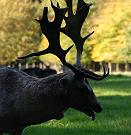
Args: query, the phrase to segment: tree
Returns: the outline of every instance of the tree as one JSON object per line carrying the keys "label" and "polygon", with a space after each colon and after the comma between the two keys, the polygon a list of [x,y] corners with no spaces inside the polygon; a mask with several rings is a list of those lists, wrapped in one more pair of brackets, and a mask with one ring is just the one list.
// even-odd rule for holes
{"label": "tree", "polygon": [[0,25],[0,49],[1,47],[0,54],[0,64],[6,64],[17,59],[17,57],[28,53],[31,52],[32,52],[38,48],[37,45],[39,44],[40,40],[40,36],[39,28],[35,21],[33,21],[36,16],[37,12],[38,3],[31,4],[33,3],[29,2],[27,4],[27,1],[26,0],[22,1],[16,0],[0,0],[0,14],[1,18]]}
{"label": "tree", "polygon": [[106,0],[103,5],[96,10],[96,12],[91,19],[91,24],[93,24],[92,27],[94,27],[95,31],[94,37],[91,39],[89,43],[91,48],[92,48],[91,57],[93,61],[100,62],[105,62],[124,63],[128,61],[129,62],[130,60],[131,44],[129,40],[128,43],[127,45],[127,40],[128,40],[130,35],[128,29],[131,25],[131,20],[130,22],[131,17],[131,13],[130,10],[131,4],[130,0],[124,1],[124,2],[121,0],[118,1]]}

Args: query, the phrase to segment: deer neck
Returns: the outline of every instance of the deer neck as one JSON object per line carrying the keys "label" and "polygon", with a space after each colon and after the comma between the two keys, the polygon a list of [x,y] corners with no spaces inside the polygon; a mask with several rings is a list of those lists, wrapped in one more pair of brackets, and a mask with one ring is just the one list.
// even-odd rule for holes
{"label": "deer neck", "polygon": [[[32,117],[36,116],[37,113],[40,117],[41,120],[41,117],[45,117],[43,118],[44,120],[46,116],[48,120],[53,118],[56,119],[61,119],[64,115],[63,113],[68,109],[68,105],[66,104],[66,100],[64,96],[59,92],[61,92],[61,88],[60,88],[58,83],[59,79],[65,74],[61,74],[59,75],[54,75],[49,77],[43,78],[33,82],[33,85],[31,82],[30,86],[28,83],[28,89],[26,94],[27,98],[26,96],[27,101],[25,103],[25,109],[27,109],[32,115]],[[48,87],[47,85],[48,83]]]}

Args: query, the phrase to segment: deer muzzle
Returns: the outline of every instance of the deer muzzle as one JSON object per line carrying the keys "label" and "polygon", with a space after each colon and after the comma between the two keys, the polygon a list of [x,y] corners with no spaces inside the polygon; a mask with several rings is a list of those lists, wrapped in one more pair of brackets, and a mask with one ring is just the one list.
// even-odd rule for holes
{"label": "deer muzzle", "polygon": [[93,108],[94,111],[98,113],[100,113],[102,110],[102,106],[100,104],[96,104]]}

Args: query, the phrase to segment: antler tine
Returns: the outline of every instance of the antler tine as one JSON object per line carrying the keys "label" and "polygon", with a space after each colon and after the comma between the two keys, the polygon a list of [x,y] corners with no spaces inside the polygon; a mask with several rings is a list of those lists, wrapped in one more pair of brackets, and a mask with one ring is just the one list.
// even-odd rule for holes
{"label": "antler tine", "polygon": [[60,6],[58,2],[57,3],[57,7],[60,8]]}
{"label": "antler tine", "polygon": [[88,15],[90,8],[90,6],[94,5],[91,3],[86,3],[82,0],[78,0],[78,3],[76,12],[76,16],[78,16],[80,20],[78,21],[80,21],[79,26],[80,31],[81,29],[81,28],[85,20]]}
{"label": "antler tine", "polygon": [[78,80],[81,79],[79,80],[86,78],[87,78],[98,81],[105,79],[109,74],[109,69],[107,66],[107,71],[106,73],[106,69],[103,65],[104,74],[103,72],[103,75],[99,75],[92,72],[88,70],[85,70],[84,68],[80,70],[79,70],[75,67],[68,63],[63,64],[68,67],[72,70],[74,71],[75,75]]}
{"label": "antler tine", "polygon": [[72,4],[72,0],[65,0],[66,3],[68,8],[69,8],[68,13],[69,16],[72,16],[73,14],[72,6],[73,8]]}
{"label": "antler tine", "polygon": [[83,0],[79,0],[78,2],[76,14],[75,15],[73,14],[72,5],[72,0],[65,0],[67,4],[67,5],[69,8],[68,13],[68,17],[66,17],[64,18],[66,23],[66,26],[63,28],[61,28],[61,32],[62,32],[72,39],[74,42],[76,46],[77,52],[77,54],[76,65],[80,65],[80,61],[83,49],[83,46],[86,39],[93,34],[93,32],[85,37],[83,39],[81,36],[80,32],[83,24],[89,12],[89,9],[92,4],[86,4]]}
{"label": "antler tine", "polygon": [[[91,77],[94,77],[92,78],[93,80],[98,80],[99,81],[99,80],[102,80],[105,78],[109,75],[109,68],[107,67],[107,72],[106,72],[106,69],[105,66],[103,66],[103,71],[104,71],[103,75],[98,75],[98,74],[96,74],[93,72],[88,70],[86,70],[85,69],[81,67],[82,72],[83,71],[85,79],[86,77],[89,78],[89,76],[91,75]],[[90,79],[91,79],[91,78]]]}
{"label": "antler tine", "polygon": [[78,11],[83,5],[87,4],[82,0],[78,0],[77,9]]}

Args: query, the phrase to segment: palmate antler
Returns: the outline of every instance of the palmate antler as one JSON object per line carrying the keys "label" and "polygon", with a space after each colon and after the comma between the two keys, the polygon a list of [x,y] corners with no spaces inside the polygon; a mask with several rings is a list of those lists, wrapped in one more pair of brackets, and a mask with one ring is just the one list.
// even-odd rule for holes
{"label": "palmate antler", "polygon": [[[76,62],[76,66],[77,66],[84,72],[88,72],[86,73],[91,74],[95,76],[100,77],[100,76],[88,70],[85,70],[85,69],[81,67],[81,58],[83,50],[83,47],[85,42],[94,32],[94,31],[89,34],[83,38],[81,35],[81,32],[82,26],[85,20],[88,15],[90,7],[93,4],[91,3],[86,3],[82,0],[78,0],[78,2],[76,12],[74,15],[73,12],[72,0],[65,0],[68,8],[69,8],[68,11],[68,17],[64,17],[66,24],[67,25],[63,28],[61,28],[61,32],[62,32],[66,35],[72,39],[75,44],[77,52]],[[104,72],[105,74],[106,70],[104,66],[103,67]],[[108,75],[109,73],[109,69],[107,69],[108,71]],[[58,7],[60,7],[59,4]]]}
{"label": "palmate antler", "polygon": [[[41,28],[42,32],[47,38],[49,42],[49,47],[46,49],[42,51],[30,54],[26,56],[18,58],[21,59],[23,59],[28,58],[34,56],[38,56],[46,54],[51,53],[55,55],[60,59],[62,63],[74,72],[76,77],[79,79],[89,78],[95,80],[101,80],[108,76],[109,72],[108,70],[107,74],[105,69],[104,67],[104,72],[103,76],[98,75],[90,71],[86,71],[86,73],[84,70],[82,71],[72,65],[68,63],[67,63],[65,59],[66,55],[73,46],[69,47],[67,50],[63,50],[61,47],[60,42],[60,36],[61,24],[65,16],[66,11],[67,13],[68,8],[62,8],[64,9],[59,8],[58,3],[56,8],[51,1],[51,5],[55,13],[55,18],[53,22],[49,22],[47,15],[48,15],[48,9],[49,8],[45,7],[43,12],[43,16],[41,20],[35,20],[40,23]],[[80,6],[77,7],[81,7],[81,4],[77,4]],[[89,36],[88,34],[87,38]],[[72,38],[72,37],[73,36],[69,37]],[[76,33],[78,32],[77,30]],[[69,4],[68,6],[70,6]],[[69,8],[70,10],[70,7]]]}
{"label": "palmate antler", "polygon": [[66,35],[72,39],[75,44],[77,50],[76,65],[80,66],[78,65],[82,64],[80,62],[83,50],[83,46],[87,38],[91,36],[94,32],[94,31],[89,34],[85,37],[83,38],[81,35],[81,29],[84,22],[89,12],[90,6],[93,4],[88,4],[86,3],[82,0],[78,0],[77,8],[76,13],[77,14],[73,14],[72,0],[65,0],[67,5],[69,8],[68,13],[68,17],[66,17],[64,18],[66,23],[66,26],[63,28],[61,28],[61,32],[62,32]]}

